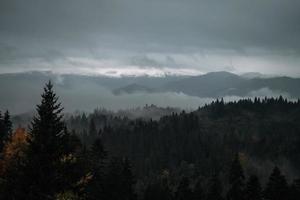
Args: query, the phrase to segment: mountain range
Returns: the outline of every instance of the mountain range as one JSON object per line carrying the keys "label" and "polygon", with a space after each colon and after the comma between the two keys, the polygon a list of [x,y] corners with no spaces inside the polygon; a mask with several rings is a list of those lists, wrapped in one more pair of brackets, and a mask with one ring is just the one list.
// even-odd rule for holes
{"label": "mountain range", "polygon": [[[99,106],[118,109],[127,108],[132,108],[149,104],[160,104],[159,106],[181,106],[185,108],[192,104],[197,105],[198,98],[206,98],[237,97],[241,98],[259,96],[275,96],[282,95],[294,99],[300,97],[300,78],[282,77],[284,76],[270,77],[264,76],[258,73],[250,73],[243,75],[239,75],[227,72],[213,72],[198,76],[174,76],[156,77],[146,76],[130,77],[126,76],[122,77],[92,76],[65,74],[55,74],[51,72],[36,72],[31,72],[4,74],[0,74],[0,90],[1,96],[0,101],[1,109],[9,109],[15,112],[21,113],[34,108],[33,106],[39,101],[43,86],[48,80],[52,80],[55,86],[56,91],[61,98],[65,106],[70,110],[74,109],[83,110],[91,110]],[[180,97],[180,103],[176,102],[171,103]],[[193,100],[187,101],[188,97]]]}
{"label": "mountain range", "polygon": [[144,91],[159,92],[181,92],[187,95],[200,97],[204,97],[219,98],[226,96],[237,96],[244,97],[251,96],[254,91],[258,91],[263,89],[267,89],[275,92],[279,94],[287,95],[293,98],[300,98],[300,78],[282,77],[264,77],[259,74],[253,74],[250,78],[250,74],[244,75],[237,75],[232,73],[226,72],[213,72],[199,76],[185,77],[177,80],[173,80],[168,82],[164,84],[159,87],[148,87],[143,85],[131,84],[124,87],[119,88],[115,90],[119,93],[133,93],[136,89],[136,92]]}

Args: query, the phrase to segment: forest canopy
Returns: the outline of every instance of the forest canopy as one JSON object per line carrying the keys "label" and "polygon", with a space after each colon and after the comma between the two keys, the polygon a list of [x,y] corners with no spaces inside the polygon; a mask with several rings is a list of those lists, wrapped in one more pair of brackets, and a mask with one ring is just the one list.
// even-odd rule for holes
{"label": "forest canopy", "polygon": [[300,194],[299,170],[300,166],[299,154],[300,150],[300,101],[289,101],[283,97],[246,99],[225,103],[221,98],[192,112],[175,112],[156,120],[139,118],[135,119],[103,113],[98,110],[90,114],[76,114],[64,118],[62,105],[54,91],[52,83],[48,81],[41,96],[41,102],[37,106],[37,115],[33,118],[29,129],[22,128],[12,129],[11,117],[8,111],[0,115],[1,145],[0,176],[0,199],[105,199],[109,200],[166,199],[186,200],[195,199],[215,200],[219,199],[238,200],[253,200],[266,199],[271,200],[298,199]]}

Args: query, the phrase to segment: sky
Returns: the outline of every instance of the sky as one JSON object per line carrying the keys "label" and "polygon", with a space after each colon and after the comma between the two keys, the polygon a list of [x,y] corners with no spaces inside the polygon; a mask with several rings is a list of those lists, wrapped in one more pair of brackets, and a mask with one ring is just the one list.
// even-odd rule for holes
{"label": "sky", "polygon": [[68,73],[117,76],[130,75],[149,75],[153,76],[172,75],[196,75],[214,71],[227,71],[235,73],[258,72],[265,74],[300,77],[300,0],[198,0],[31,0],[0,0],[0,73],[7,73],[40,70],[50,70],[57,73]]}

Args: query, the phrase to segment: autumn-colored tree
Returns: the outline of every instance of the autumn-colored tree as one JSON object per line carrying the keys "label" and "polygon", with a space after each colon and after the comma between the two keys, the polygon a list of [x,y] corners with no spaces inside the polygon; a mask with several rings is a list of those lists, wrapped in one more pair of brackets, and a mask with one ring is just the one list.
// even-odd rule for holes
{"label": "autumn-colored tree", "polygon": [[4,146],[2,154],[2,159],[0,162],[0,174],[4,176],[8,169],[10,169],[16,164],[20,162],[21,162],[25,155],[25,151],[27,147],[28,143],[27,141],[29,136],[27,132],[26,132],[24,128],[18,128],[8,139]]}
{"label": "autumn-colored tree", "polygon": [[26,151],[28,147],[28,141],[29,135],[24,128],[18,128],[8,139],[5,144],[3,150],[2,154],[2,158],[0,162],[0,174],[1,180],[0,185],[1,183],[0,190],[0,199],[12,199],[13,193],[14,195],[19,188],[22,184],[18,180],[22,175],[22,170],[21,170],[24,165],[26,158]]}

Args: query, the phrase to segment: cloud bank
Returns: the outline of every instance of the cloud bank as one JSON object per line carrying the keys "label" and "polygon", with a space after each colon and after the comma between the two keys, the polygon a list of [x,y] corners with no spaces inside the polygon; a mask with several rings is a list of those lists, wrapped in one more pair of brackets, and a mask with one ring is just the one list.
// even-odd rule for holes
{"label": "cloud bank", "polygon": [[0,73],[35,70],[50,70],[62,73],[78,73],[110,75],[114,76],[125,75],[154,75],[175,74],[186,75],[225,70],[237,73],[255,71],[267,74],[281,74],[293,76],[299,76],[300,53],[300,39],[299,12],[300,2],[296,0],[280,0],[264,1],[258,0],[246,1],[227,0],[223,1],[211,0],[191,0],[187,1],[173,0],[85,0],[57,0],[49,1],[45,0],[35,1],[1,0],[0,5]]}

